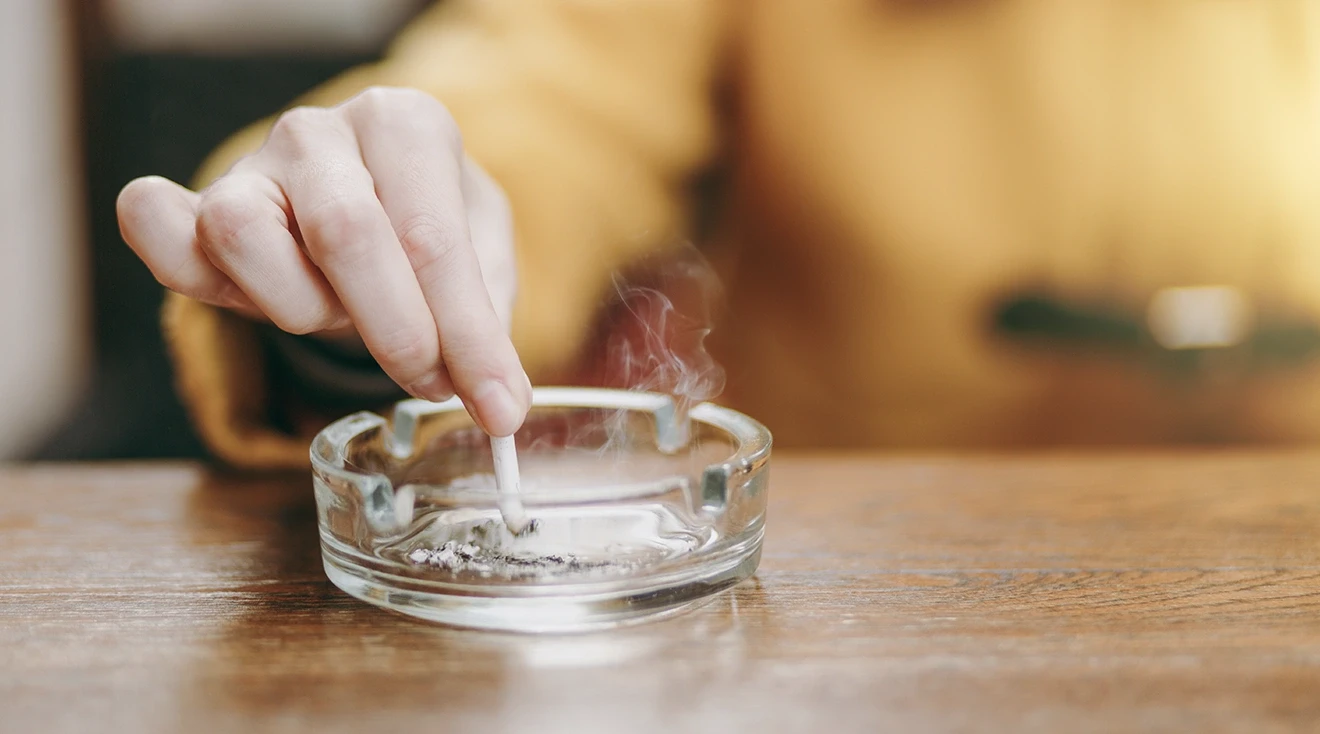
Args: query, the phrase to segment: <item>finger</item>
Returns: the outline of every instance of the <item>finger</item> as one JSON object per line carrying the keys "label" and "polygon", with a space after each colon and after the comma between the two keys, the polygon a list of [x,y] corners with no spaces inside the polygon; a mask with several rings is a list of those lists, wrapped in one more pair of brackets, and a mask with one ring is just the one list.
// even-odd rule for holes
{"label": "finger", "polygon": [[161,284],[171,290],[209,304],[249,311],[258,310],[232,280],[210,262],[196,239],[196,208],[200,197],[195,193],[167,179],[155,176],[136,179],[123,188],[117,200],[117,210],[122,236]]}
{"label": "finger", "polygon": [[347,314],[324,276],[301,249],[291,233],[285,198],[278,185],[256,172],[236,172],[223,177],[202,193],[197,208],[196,237],[208,259],[236,284],[282,330],[296,334],[308,334],[345,328],[350,322]]}
{"label": "finger", "polygon": [[435,401],[452,396],[446,375],[440,371],[440,344],[436,326],[407,259],[375,194],[374,184],[348,127],[331,112],[310,109],[284,115],[268,143],[272,154],[267,172],[284,190],[311,261],[322,271],[357,328],[365,345],[388,375],[414,395]]}
{"label": "finger", "polygon": [[495,311],[505,331],[510,330],[517,289],[517,264],[514,255],[514,235],[508,202],[501,187],[475,162],[464,155],[462,174],[462,188],[472,245],[475,249],[485,284]]}
{"label": "finger", "polygon": [[530,406],[531,389],[509,337],[495,311],[483,279],[481,266],[471,241],[462,188],[461,152],[452,122],[439,103],[419,94],[392,105],[361,105],[349,109],[356,127],[371,133],[358,135],[362,156],[375,182],[375,190],[402,246],[438,328],[443,359],[458,393],[483,429],[496,436],[509,436],[521,425]]}

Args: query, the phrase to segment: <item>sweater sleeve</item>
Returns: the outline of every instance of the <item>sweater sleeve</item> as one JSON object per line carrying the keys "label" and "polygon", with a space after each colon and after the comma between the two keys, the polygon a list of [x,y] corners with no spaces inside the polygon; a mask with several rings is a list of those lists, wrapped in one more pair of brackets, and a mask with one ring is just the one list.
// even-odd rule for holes
{"label": "sweater sleeve", "polygon": [[[688,182],[713,154],[716,140],[712,93],[725,31],[726,4],[716,0],[447,0],[428,11],[403,32],[381,62],[353,70],[298,100],[297,104],[333,105],[375,85],[414,87],[442,101],[460,125],[468,153],[503,186],[513,209],[520,285],[512,326],[514,343],[534,383],[564,380],[584,347],[597,309],[607,295],[611,272],[682,239],[689,221]],[[270,418],[272,405],[285,397],[275,393],[257,330],[239,317],[170,293],[165,306],[164,326],[181,393],[204,441],[220,459],[242,467],[271,468],[306,465],[309,435],[330,416],[305,413],[278,430]],[[216,150],[199,172],[196,183],[205,184],[262,144],[271,119],[242,131]]]}

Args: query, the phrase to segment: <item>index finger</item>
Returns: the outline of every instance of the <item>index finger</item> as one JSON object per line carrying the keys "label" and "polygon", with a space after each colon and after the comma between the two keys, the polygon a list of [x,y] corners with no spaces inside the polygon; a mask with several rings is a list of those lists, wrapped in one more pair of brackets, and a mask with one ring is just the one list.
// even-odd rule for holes
{"label": "index finger", "polygon": [[513,345],[496,312],[483,279],[480,262],[470,237],[462,184],[462,154],[451,122],[439,103],[420,98],[413,102],[423,109],[405,110],[364,106],[352,112],[359,127],[373,132],[358,136],[362,155],[375,183],[376,192],[408,258],[438,328],[443,359],[457,391],[491,435],[508,436],[520,426],[531,403],[531,388]]}

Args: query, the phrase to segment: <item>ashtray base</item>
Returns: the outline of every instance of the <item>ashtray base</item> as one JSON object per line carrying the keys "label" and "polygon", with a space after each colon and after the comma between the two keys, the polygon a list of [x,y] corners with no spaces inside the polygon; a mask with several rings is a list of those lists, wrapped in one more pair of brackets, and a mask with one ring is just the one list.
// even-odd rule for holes
{"label": "ashtray base", "polygon": [[430,582],[390,574],[364,566],[323,541],[324,569],[333,584],[353,597],[388,610],[454,627],[517,633],[575,633],[607,629],[674,616],[702,606],[719,593],[750,577],[757,568],[761,552],[759,536],[754,546],[736,550],[723,559],[708,559],[700,565],[658,578],[644,576],[615,580],[605,584],[583,584],[579,594],[560,588],[544,595],[514,596],[481,593],[475,589],[459,590],[436,589]]}

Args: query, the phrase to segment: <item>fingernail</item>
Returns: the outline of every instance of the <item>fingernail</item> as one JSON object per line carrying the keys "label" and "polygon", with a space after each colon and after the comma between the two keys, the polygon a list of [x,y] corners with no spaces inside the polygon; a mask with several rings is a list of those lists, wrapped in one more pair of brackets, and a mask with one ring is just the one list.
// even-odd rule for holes
{"label": "fingernail", "polygon": [[453,397],[454,391],[450,380],[438,373],[431,374],[409,385],[407,389],[409,393],[420,398],[434,402],[442,402]]}
{"label": "fingernail", "polygon": [[480,422],[492,436],[508,436],[515,432],[523,420],[523,410],[519,402],[502,382],[491,380],[480,385],[473,393],[473,398]]}

